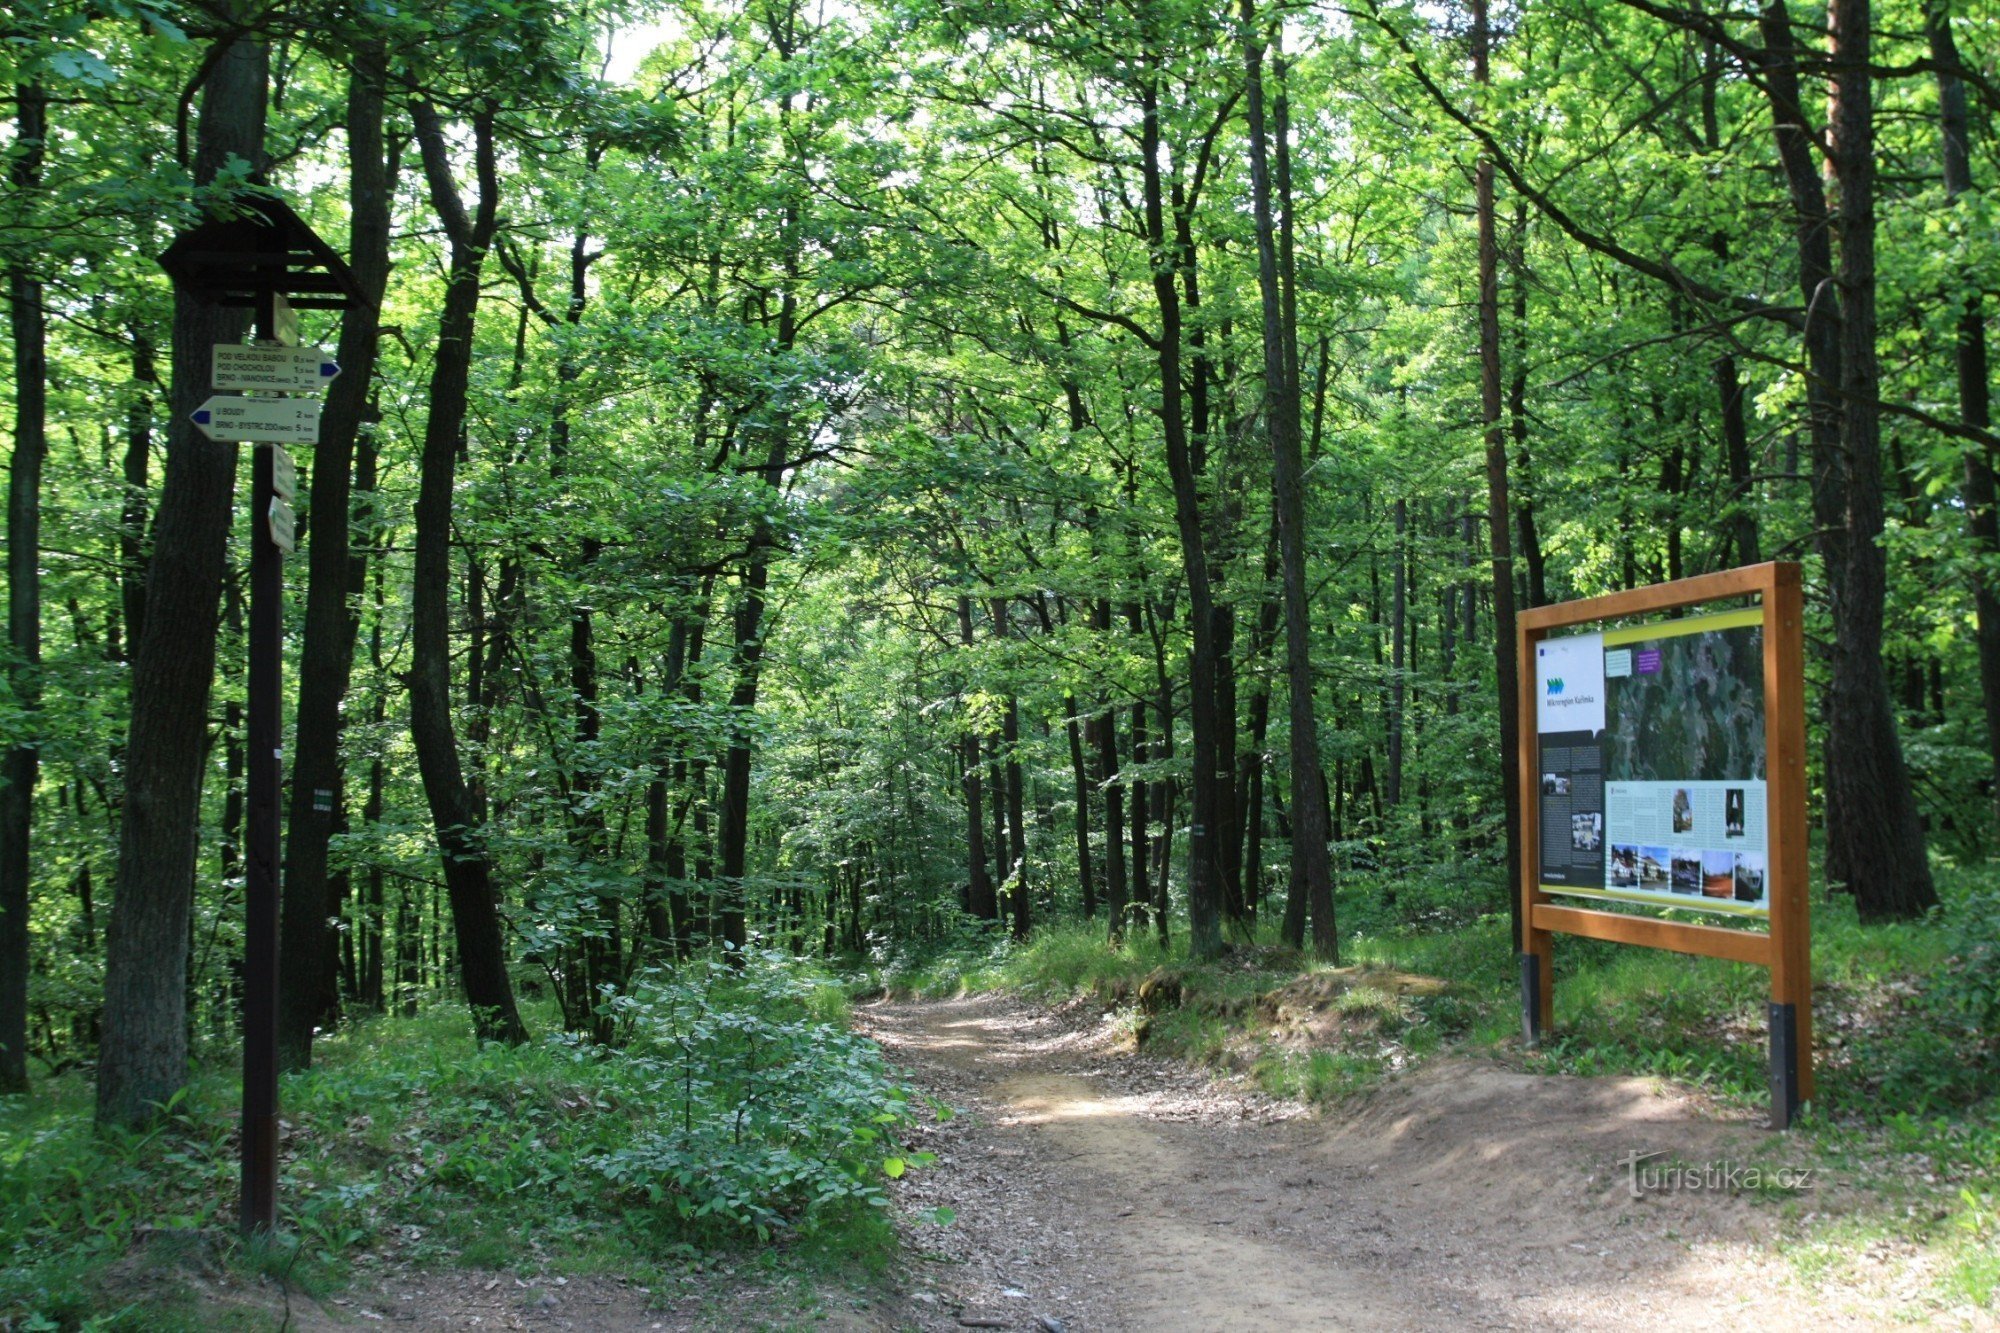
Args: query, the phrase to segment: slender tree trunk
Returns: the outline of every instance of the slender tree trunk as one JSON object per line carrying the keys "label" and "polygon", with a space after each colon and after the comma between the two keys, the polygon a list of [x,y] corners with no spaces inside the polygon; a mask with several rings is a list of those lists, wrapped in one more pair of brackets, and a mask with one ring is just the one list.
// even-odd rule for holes
{"label": "slender tree trunk", "polygon": [[1293,803],[1293,889],[1313,911],[1316,950],[1329,959],[1337,957],[1338,939],[1333,920],[1330,867],[1321,783],[1311,652],[1310,598],[1305,559],[1304,479],[1295,332],[1287,320],[1264,126],[1262,75],[1263,39],[1257,31],[1253,0],[1241,0],[1247,79],[1252,184],[1262,299],[1266,422],[1272,450],[1274,502],[1279,533],[1281,585],[1284,609]]}
{"label": "slender tree trunk", "polygon": [[[0,897],[0,1095],[27,1090],[29,924],[32,879],[31,842],[40,725],[41,591],[39,574],[42,469],[47,453],[46,418],[47,374],[43,285],[25,255],[9,273],[10,330],[14,354],[14,435],[8,476],[7,561],[11,693],[23,740],[8,747],[0,764]],[[39,191],[47,139],[46,94],[38,83],[16,88],[17,119],[10,185],[23,200]]]}
{"label": "slender tree trunk", "polygon": [[1513,243],[1507,256],[1513,277],[1511,303],[1515,351],[1514,371],[1508,378],[1507,398],[1518,486],[1514,500],[1521,558],[1525,576],[1523,587],[1527,606],[1545,605],[1548,599],[1545,556],[1540,540],[1526,401],[1528,374],[1528,277],[1526,254],[1530,222],[1527,201],[1517,200],[1513,220]]}
{"label": "slender tree trunk", "polygon": [[475,212],[468,217],[452,178],[450,149],[436,112],[425,102],[412,106],[430,194],[451,242],[450,268],[430,388],[417,503],[408,682],[411,732],[442,858],[464,991],[479,1038],[514,1044],[528,1037],[515,1005],[482,816],[465,781],[452,717],[449,613],[451,508],[460,438],[465,417],[481,271],[495,231],[499,190],[490,110],[476,115],[472,125],[478,184]]}
{"label": "slender tree trunk", "polygon": [[[1151,908],[1150,879],[1148,865],[1149,781],[1136,773],[1129,782],[1128,807],[1130,813],[1132,897],[1130,910],[1132,930],[1144,931]],[[1146,706],[1141,700],[1131,706],[1131,757],[1135,768],[1148,763],[1151,756],[1147,739]],[[1136,604],[1126,608],[1135,627],[1138,615]]]}
{"label": "slender tree trunk", "polygon": [[[108,938],[104,1023],[99,1055],[96,1116],[100,1125],[142,1125],[186,1083],[187,945],[198,844],[207,714],[215,663],[217,617],[234,499],[237,446],[210,442],[194,428],[190,415],[209,394],[212,347],[241,340],[247,322],[242,311],[204,303],[189,293],[175,293],[172,412],[147,585],[145,628],[134,653],[118,875]],[[268,51],[256,39],[232,37],[209,72],[203,90],[193,179],[214,182],[232,156],[257,166],[262,164]]]}
{"label": "slender tree trunk", "polygon": [[[967,849],[968,867],[967,912],[982,920],[997,920],[999,910],[986,850],[979,737],[969,719],[964,723],[959,742],[963,789],[967,813]],[[974,641],[971,597],[961,595],[957,600],[957,616],[961,647],[970,649]]]}
{"label": "slender tree trunk", "polygon": [[[1093,723],[1104,792],[1105,818],[1106,910],[1109,921],[1109,936],[1113,943],[1122,942],[1129,905],[1124,823],[1124,787],[1120,780],[1116,709],[1105,699],[1105,706]],[[1108,636],[1111,626],[1111,607],[1108,599],[1099,599],[1094,607],[1093,626],[1101,635]]]}
{"label": "slender tree trunk", "polygon": [[[1500,737],[1499,759],[1506,832],[1505,846],[1511,938],[1517,953],[1522,940],[1520,844],[1521,796],[1518,777],[1517,665],[1515,659],[1515,609],[1507,450],[1502,423],[1501,346],[1498,313],[1498,253],[1495,218],[1494,165],[1490,157],[1482,154],[1475,172],[1478,243],[1478,308],[1482,402],[1488,490],[1488,519],[1494,615],[1494,637]],[[1490,84],[1488,64],[1490,33],[1487,0],[1473,0],[1472,56],[1476,83]]]}
{"label": "slender tree trunk", "polygon": [[1092,786],[1089,775],[1077,712],[1077,702],[1073,693],[1065,692],[1066,728],[1073,774],[1076,803],[1075,831],[1083,912],[1086,920],[1094,920],[1096,913],[1095,887],[1092,870],[1089,825],[1089,799]]}
{"label": "slender tree trunk", "polygon": [[1392,508],[1395,543],[1391,604],[1390,706],[1388,711],[1386,806],[1392,811],[1401,805],[1404,781],[1407,628],[1407,501],[1398,498]]}
{"label": "slender tree trunk", "polygon": [[[1981,696],[1993,773],[1992,797],[2000,803],[2000,599],[1991,570],[2000,560],[2000,510],[1996,510],[1995,451],[1989,446],[1967,446],[1963,462],[1967,528],[1975,553],[1987,563],[1982,567],[1976,560],[1972,567]],[[1940,0],[1927,9],[1926,21],[1939,92],[1944,181],[1948,198],[1953,201],[1974,187],[1971,172],[1971,127],[1961,66],[1947,6]],[[1967,296],[1956,329],[1955,360],[1961,420],[1966,425],[1987,431],[1991,426],[1989,366],[1982,295],[1976,289]],[[2000,823],[2000,806],[1996,806],[1995,822]]]}
{"label": "slender tree trunk", "polygon": [[1216,797],[1218,744],[1216,642],[1212,585],[1204,537],[1199,479],[1189,446],[1183,397],[1182,312],[1177,276],[1189,259],[1170,238],[1165,212],[1158,92],[1162,73],[1158,57],[1149,57],[1142,84],[1141,167],[1147,235],[1152,254],[1153,288],[1160,319],[1156,353],[1162,427],[1188,595],[1192,648],[1190,655],[1190,717],[1193,746],[1191,782],[1192,810],[1188,892],[1190,953],[1196,959],[1214,958],[1221,950],[1221,884],[1216,855],[1219,809]]}
{"label": "slender tree trunk", "polygon": [[350,152],[350,265],[361,296],[343,315],[338,357],[343,373],[331,386],[321,420],[319,441],[312,452],[308,543],[309,573],[286,850],[280,947],[278,1036],[280,1068],[294,1070],[310,1066],[314,1026],[323,1011],[318,998],[326,991],[337,938],[328,925],[328,840],[344,803],[344,772],[340,763],[341,708],[349,687],[358,622],[349,609],[350,596],[360,593],[349,545],[350,470],[355,442],[367,412],[378,342],[379,307],[386,285],[395,167],[386,159],[383,128],[387,56],[379,41],[357,51],[349,82],[346,125]]}
{"label": "slender tree trunk", "polygon": [[[1007,907],[1015,937],[1024,939],[1033,925],[1025,832],[1025,798],[1023,774],[1019,756],[1021,739],[1017,698],[1010,691],[1005,702],[1001,738],[1005,756],[1004,796],[1008,829],[1004,853],[1009,859],[1007,871],[1001,877],[1007,892]],[[988,605],[995,639],[1010,638],[1008,601],[994,597]],[[1000,801],[1003,788],[996,783],[995,801]]]}

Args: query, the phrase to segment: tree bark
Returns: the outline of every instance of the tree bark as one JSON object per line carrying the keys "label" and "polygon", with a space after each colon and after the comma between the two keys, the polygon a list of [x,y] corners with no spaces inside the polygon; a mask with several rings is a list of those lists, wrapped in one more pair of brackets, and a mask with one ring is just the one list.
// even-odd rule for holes
{"label": "tree bark", "polygon": [[[1032,910],[1025,838],[1023,774],[1019,758],[1020,736],[1018,699],[1010,691],[1005,702],[1002,737],[1005,754],[1005,800],[1008,828],[1007,854],[1010,861],[1008,872],[1003,878],[1012,920],[1011,928],[1015,938],[1026,938],[1032,928]],[[1008,607],[1005,599],[995,598],[990,605],[995,637],[1008,638]]]}
{"label": "tree bark", "polygon": [[[962,774],[961,783],[967,809],[967,833],[968,883],[966,909],[974,917],[989,921],[998,919],[999,910],[986,849],[979,736],[968,718],[963,724],[959,745]],[[961,647],[969,649],[974,641],[971,598],[963,595],[957,598],[957,616]]]}
{"label": "tree bark", "polygon": [[[199,835],[199,807],[219,604],[234,498],[237,445],[210,442],[194,428],[190,415],[209,394],[212,346],[240,341],[248,323],[242,311],[210,305],[176,291],[172,334],[173,404],[147,584],[145,626],[134,655],[118,877],[108,936],[103,1031],[99,1054],[96,1117],[101,1126],[139,1126],[186,1084],[188,932]],[[232,156],[262,166],[268,55],[262,41],[232,36],[209,72],[202,95],[193,179],[214,182]]]}
{"label": "tree bark", "polygon": [[[1515,608],[1507,452],[1503,426],[1501,349],[1498,310],[1498,251],[1496,233],[1493,160],[1489,154],[1480,155],[1475,178],[1478,243],[1478,315],[1481,373],[1481,399],[1488,491],[1488,515],[1500,742],[1499,760],[1506,833],[1505,850],[1511,936],[1516,953],[1522,941],[1520,843],[1521,797],[1518,773],[1517,665],[1515,658]],[[1473,0],[1472,57],[1476,83],[1490,84],[1489,57],[1490,30],[1487,0]]]}
{"label": "tree bark", "polygon": [[[1124,787],[1120,780],[1117,728],[1117,711],[1106,698],[1102,700],[1105,705],[1094,722],[1094,736],[1097,746],[1104,793],[1105,819],[1106,910],[1109,923],[1109,937],[1114,944],[1122,942],[1129,905],[1124,824]],[[1111,628],[1111,606],[1108,599],[1099,599],[1094,606],[1093,627],[1102,635],[1108,635]]]}
{"label": "tree bark", "polygon": [[[1967,447],[1963,459],[1967,529],[1977,557],[1972,571],[1981,695],[1993,778],[1993,798],[2000,804],[2000,594],[1989,571],[2000,556],[2000,511],[1996,511],[1995,456],[1990,445]],[[1927,8],[1926,22],[1939,92],[1943,169],[1947,198],[1954,202],[1973,187],[1971,171],[1971,127],[1963,78],[1948,8],[1941,0]],[[1989,369],[1982,295],[1975,289],[1968,294],[1956,328],[1955,363],[1961,419],[1965,425],[1988,430],[1991,426]],[[2000,824],[2000,805],[1995,806],[1995,821]]]}
{"label": "tree bark", "polygon": [[[24,255],[9,272],[10,331],[14,350],[14,438],[10,457],[7,529],[8,628],[12,659],[9,669],[13,705],[21,712],[24,739],[8,748],[0,765],[0,1095],[27,1091],[29,932],[32,878],[31,843],[40,728],[41,590],[39,573],[42,472],[47,453],[46,416],[47,385],[46,332],[42,282]],[[16,87],[16,152],[8,177],[18,200],[39,192],[47,141],[46,92],[31,82]]]}
{"label": "tree bark", "polygon": [[355,442],[367,413],[377,349],[381,299],[387,284],[394,171],[384,148],[385,51],[379,41],[357,50],[349,80],[346,123],[350,154],[350,268],[361,292],[343,316],[338,355],[342,370],[328,394],[312,459],[308,541],[309,569],[287,836],[280,946],[278,1035],[280,1067],[289,1071],[310,1067],[312,1040],[337,945],[337,932],[329,928],[328,842],[345,799],[341,759],[341,706],[349,686],[358,625],[349,598],[361,592],[349,545],[350,474]]}
{"label": "tree bark", "polygon": [[1216,798],[1218,745],[1215,614],[1203,527],[1199,479],[1189,446],[1183,397],[1182,312],[1177,276],[1189,258],[1169,234],[1165,211],[1159,99],[1162,60],[1149,54],[1141,86],[1141,167],[1146,233],[1151,252],[1152,284],[1161,325],[1155,345],[1162,428],[1188,596],[1192,644],[1189,681],[1192,742],[1191,815],[1188,892],[1190,953],[1196,960],[1217,957],[1221,949],[1221,882],[1217,861],[1219,804]]}
{"label": "tree bark", "polygon": [[1077,713],[1077,702],[1072,692],[1066,692],[1064,698],[1066,713],[1066,729],[1073,774],[1076,804],[1075,831],[1083,914],[1086,920],[1094,920],[1096,913],[1095,887],[1091,861],[1089,814],[1091,784]]}
{"label": "tree bark", "polygon": [[1921,823],[1902,752],[1880,653],[1886,586],[1876,339],[1875,177],[1870,0],[1832,0],[1834,110],[1830,127],[1831,161],[1839,186],[1838,446],[1816,465],[1815,506],[1833,610],[1827,753],[1829,859],[1844,869],[1864,921],[1914,917],[1937,903]]}
{"label": "tree bark", "polygon": [[420,101],[412,106],[430,197],[450,240],[449,273],[430,388],[416,509],[409,690],[411,732],[442,858],[463,988],[478,1038],[514,1044],[528,1036],[515,1005],[481,813],[465,780],[452,717],[449,616],[451,508],[459,443],[465,417],[481,272],[496,229],[499,188],[490,109],[476,114],[471,125],[479,194],[468,217],[451,172],[451,152],[435,109]]}
{"label": "tree bark", "polygon": [[1293,891],[1312,909],[1315,947],[1323,958],[1337,959],[1338,939],[1332,915],[1331,874],[1319,757],[1311,651],[1310,596],[1305,559],[1304,478],[1295,328],[1288,322],[1266,141],[1262,79],[1263,38],[1256,30],[1255,0],[1241,0],[1247,81],[1251,171],[1263,323],[1264,406],[1273,462],[1274,509],[1279,533],[1293,802]]}

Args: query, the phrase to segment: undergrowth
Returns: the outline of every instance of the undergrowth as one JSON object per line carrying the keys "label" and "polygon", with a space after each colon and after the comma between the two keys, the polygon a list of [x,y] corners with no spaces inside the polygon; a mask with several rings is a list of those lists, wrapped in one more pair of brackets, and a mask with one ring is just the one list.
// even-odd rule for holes
{"label": "undergrowth", "polygon": [[625,1044],[605,1049],[557,1033],[518,1048],[474,1044],[463,1010],[437,1008],[418,1018],[365,1021],[317,1042],[314,1070],[285,1078],[280,1237],[255,1248],[237,1242],[234,1070],[206,1069],[146,1134],[97,1133],[90,1127],[88,1086],[78,1077],[56,1081],[0,1111],[0,1323],[26,1328],[209,1326],[160,1271],[227,1267],[268,1273],[311,1291],[340,1282],[354,1264],[393,1250],[415,1261],[520,1270],[616,1271],[641,1278],[779,1235],[845,1269],[882,1267],[892,1245],[883,1182],[919,1158],[895,1148],[912,1106],[872,1044],[848,1032],[841,991],[772,955],[739,970],[711,962],[648,976],[612,1004]]}

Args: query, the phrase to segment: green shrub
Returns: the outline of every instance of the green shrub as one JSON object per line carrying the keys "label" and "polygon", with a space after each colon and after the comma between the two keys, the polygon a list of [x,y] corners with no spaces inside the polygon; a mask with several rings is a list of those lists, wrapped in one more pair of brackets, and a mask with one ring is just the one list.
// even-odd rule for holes
{"label": "green shrub", "polygon": [[[639,978],[629,994],[609,1001],[626,1044],[613,1050],[557,1034],[518,1048],[473,1043],[462,1010],[442,1007],[414,1020],[375,1020],[320,1040],[314,1070],[285,1078],[280,1097],[289,1129],[280,1192],[282,1238],[254,1253],[236,1242],[235,1070],[212,1068],[144,1135],[94,1133],[87,1084],[75,1077],[0,1106],[0,1325],[37,1318],[65,1328],[114,1311],[106,1275],[130,1257],[160,1271],[137,1286],[146,1317],[180,1300],[171,1254],[200,1252],[316,1287],[339,1279],[347,1259],[394,1236],[427,1261],[612,1266],[628,1272],[709,1246],[844,1228],[885,1202],[884,1181],[923,1157],[898,1152],[894,1137],[912,1110],[873,1044],[846,1031],[840,991],[780,955],[754,955],[740,968],[708,960]],[[888,1246],[886,1228],[858,1228]]]}

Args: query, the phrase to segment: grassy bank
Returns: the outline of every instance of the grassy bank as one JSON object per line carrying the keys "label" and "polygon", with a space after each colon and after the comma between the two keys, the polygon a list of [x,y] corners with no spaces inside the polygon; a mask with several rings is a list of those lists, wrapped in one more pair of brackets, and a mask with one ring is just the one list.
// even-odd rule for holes
{"label": "grassy bank", "polygon": [[893,1137],[910,1112],[907,1093],[890,1078],[873,1046],[848,1033],[843,992],[786,961],[765,958],[741,974],[706,965],[653,981],[617,1003],[622,1043],[615,1051],[553,1035],[519,1048],[474,1045],[464,1011],[442,1006],[416,1018],[362,1021],[316,1044],[314,1070],[283,1080],[282,1239],[249,1247],[235,1237],[237,1073],[224,1059],[207,1066],[151,1132],[135,1135],[93,1132],[88,1080],[74,1073],[0,1106],[0,1327],[206,1329],[229,1322],[198,1290],[204,1283],[273,1275],[308,1293],[323,1292],[383,1264],[488,1268],[527,1273],[615,1273],[670,1297],[695,1264],[723,1261],[808,1270],[880,1271],[894,1249],[881,1205],[886,1174],[902,1170]]}

